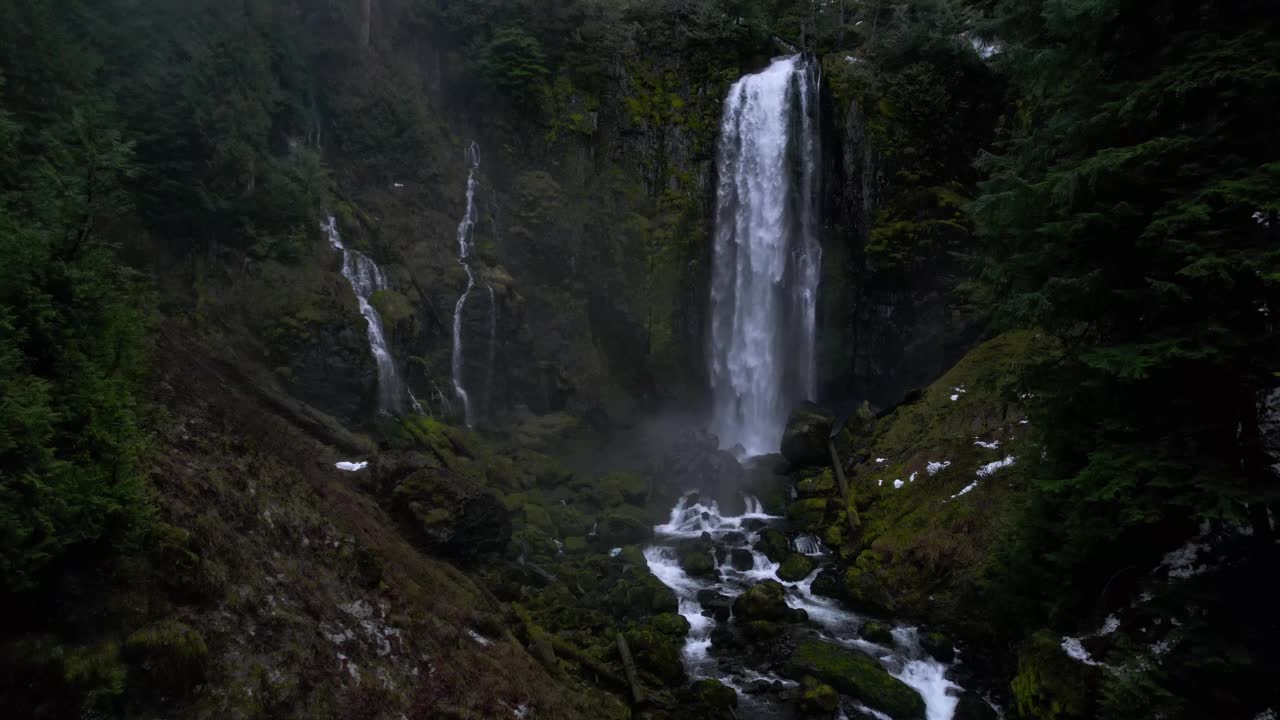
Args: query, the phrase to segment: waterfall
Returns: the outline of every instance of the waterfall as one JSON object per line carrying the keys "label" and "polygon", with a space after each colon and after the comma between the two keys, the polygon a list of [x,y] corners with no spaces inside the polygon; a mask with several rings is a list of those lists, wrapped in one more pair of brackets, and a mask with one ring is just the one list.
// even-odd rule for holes
{"label": "waterfall", "polygon": [[473,427],[474,421],[471,399],[464,385],[464,372],[462,334],[463,313],[468,296],[476,284],[470,262],[472,247],[472,236],[477,216],[475,201],[475,193],[478,183],[478,173],[480,162],[478,145],[473,142],[468,145],[466,152],[468,171],[465,195],[465,212],[457,227],[458,261],[465,271],[467,280],[465,288],[455,304],[452,330],[453,340],[451,361],[452,377],[455,393],[463,406],[466,427]]}
{"label": "waterfall", "polygon": [[[349,282],[357,298],[360,311],[367,323],[367,334],[370,348],[375,360],[378,376],[378,411],[383,414],[395,414],[402,411],[405,389],[398,375],[393,358],[386,340],[381,317],[369,301],[374,293],[387,288],[385,275],[374,261],[360,252],[345,248],[333,216],[329,216],[326,223],[322,225],[332,247],[341,252],[343,257],[342,274]],[[420,406],[413,400],[415,410]]]}
{"label": "waterfall", "polygon": [[709,374],[713,400],[712,429],[725,449],[740,445],[749,456],[777,452],[789,410],[797,401],[816,397],[816,304],[822,251],[817,239],[820,153],[817,114],[818,71],[816,61],[797,55],[776,60],[761,73],[744,76],[731,87],[725,100],[720,135],[708,347]]}

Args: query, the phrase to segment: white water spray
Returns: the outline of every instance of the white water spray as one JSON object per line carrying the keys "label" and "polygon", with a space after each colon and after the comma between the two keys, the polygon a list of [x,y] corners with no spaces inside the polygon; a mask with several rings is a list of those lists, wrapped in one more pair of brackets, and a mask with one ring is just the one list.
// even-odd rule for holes
{"label": "white water spray", "polygon": [[712,430],[726,449],[740,444],[748,456],[777,451],[788,412],[798,400],[815,398],[816,303],[822,253],[817,238],[820,150],[817,117],[817,64],[799,55],[776,60],[761,73],[745,76],[732,86],[724,104],[719,147],[717,205],[711,291],[711,327],[708,352],[713,405]]}

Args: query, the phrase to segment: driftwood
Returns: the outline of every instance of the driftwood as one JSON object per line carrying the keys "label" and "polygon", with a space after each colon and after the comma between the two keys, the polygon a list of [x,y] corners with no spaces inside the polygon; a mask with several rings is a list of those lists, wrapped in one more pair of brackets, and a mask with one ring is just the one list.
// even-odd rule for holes
{"label": "driftwood", "polygon": [[642,702],[644,697],[642,688],[638,678],[638,674],[628,645],[622,633],[617,633],[616,638],[617,646],[627,680],[630,686],[633,701],[637,706]]}
{"label": "driftwood", "polygon": [[846,507],[848,523],[851,530],[857,530],[861,523],[857,510],[855,500],[849,487],[833,438],[828,438],[828,447],[841,496]]}

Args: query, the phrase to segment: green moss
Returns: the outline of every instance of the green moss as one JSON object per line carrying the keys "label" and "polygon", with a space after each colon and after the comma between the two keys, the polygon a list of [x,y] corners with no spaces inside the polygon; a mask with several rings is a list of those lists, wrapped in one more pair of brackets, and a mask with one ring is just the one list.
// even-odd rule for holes
{"label": "green moss", "polygon": [[804,579],[815,568],[816,564],[812,558],[799,553],[791,553],[781,564],[777,572],[779,579],[790,582],[797,582]]}
{"label": "green moss", "polygon": [[765,580],[755,585],[737,597],[733,603],[733,617],[739,622],[748,622],[756,620],[775,621],[786,621],[789,617],[789,608],[785,600],[785,590],[781,584],[772,580]]}
{"label": "green moss", "polygon": [[810,676],[830,685],[837,690],[891,716],[896,720],[925,720],[925,705],[922,697],[904,683],[890,675],[877,661],[857,651],[816,641],[801,643],[784,666],[783,672],[789,677],[800,679]]}
{"label": "green moss", "polygon": [[838,693],[831,686],[821,682],[811,676],[805,676],[802,682],[803,688],[800,700],[800,707],[803,713],[824,717],[829,717],[834,714],[838,706],[839,700]]}
{"label": "green moss", "polygon": [[682,698],[685,702],[711,709],[736,708],[738,704],[738,698],[735,690],[714,679],[703,679],[695,682],[682,693]]}
{"label": "green moss", "polygon": [[794,501],[787,509],[787,517],[793,529],[808,531],[819,531],[823,527],[830,504],[828,498],[811,498]]}
{"label": "green moss", "polygon": [[115,643],[109,642],[96,645],[72,648],[62,653],[63,679],[72,690],[85,698],[84,705],[87,710],[104,710],[115,705],[123,694],[128,674],[127,667],[121,659],[119,646]]}
{"label": "green moss", "polygon": [[685,671],[680,655],[683,640],[646,628],[634,628],[625,633],[626,641],[637,665],[668,686],[676,686],[685,682]]}
{"label": "green moss", "polygon": [[890,627],[875,621],[870,621],[863,624],[859,630],[859,634],[864,640],[881,645],[890,646],[893,644],[893,637]]}
{"label": "green moss", "polygon": [[789,543],[785,535],[773,528],[766,528],[760,531],[758,540],[755,545],[755,549],[765,555],[773,562],[780,562],[791,552]]}
{"label": "green moss", "polygon": [[820,496],[825,497],[834,493],[836,488],[835,480],[831,469],[826,469],[821,474],[804,478],[796,484],[796,491],[800,498],[808,498]]}
{"label": "green moss", "polygon": [[391,328],[408,319],[412,319],[415,315],[414,308],[405,296],[393,290],[379,290],[370,296],[369,301],[378,313],[387,328]]}
{"label": "green moss", "polygon": [[1091,699],[1098,676],[1097,669],[1072,660],[1063,651],[1057,636],[1046,630],[1034,634],[1018,656],[1018,672],[1011,684],[1018,712],[1021,716],[1041,720],[1071,720],[1093,716]]}
{"label": "green moss", "polygon": [[564,551],[568,553],[580,554],[586,551],[587,547],[587,542],[585,537],[577,536],[571,536],[565,538],[563,542]]}

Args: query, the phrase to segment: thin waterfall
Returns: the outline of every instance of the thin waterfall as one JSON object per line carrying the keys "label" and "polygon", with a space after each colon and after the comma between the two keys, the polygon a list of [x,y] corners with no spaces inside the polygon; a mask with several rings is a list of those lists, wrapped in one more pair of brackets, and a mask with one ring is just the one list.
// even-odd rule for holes
{"label": "thin waterfall", "polygon": [[[378,374],[378,411],[383,414],[397,414],[402,412],[405,395],[405,388],[398,375],[394,361],[387,343],[381,317],[369,301],[373,294],[388,287],[385,276],[375,261],[359,252],[344,247],[334,216],[329,216],[322,226],[333,248],[342,252],[343,259],[342,274],[349,282],[357,298],[360,311],[367,323],[367,336]],[[416,410],[420,407],[414,399],[413,404]]]}
{"label": "thin waterfall", "polygon": [[465,270],[467,281],[464,290],[456,302],[452,328],[453,340],[451,361],[452,377],[455,393],[463,406],[466,427],[473,427],[474,421],[472,405],[469,394],[464,385],[464,372],[462,334],[463,311],[470,292],[476,285],[470,262],[472,247],[472,236],[477,217],[475,199],[480,161],[478,144],[473,142],[468,145],[466,152],[468,172],[465,196],[465,211],[457,229],[457,239],[459,251],[459,263]]}
{"label": "thin waterfall", "polygon": [[494,377],[496,357],[497,309],[495,292],[491,284],[487,288],[489,300],[489,329],[487,367],[485,392],[486,402],[486,413],[488,417],[493,417],[493,401]]}
{"label": "thin waterfall", "polygon": [[711,327],[708,342],[709,373],[713,400],[712,429],[725,449],[740,446],[748,456],[777,451],[787,416],[795,402],[816,397],[816,305],[822,250],[817,239],[820,143],[817,116],[818,71],[816,61],[796,55],[776,60],[760,73],[744,76],[730,88],[724,104],[718,153],[718,181],[710,306]]}

